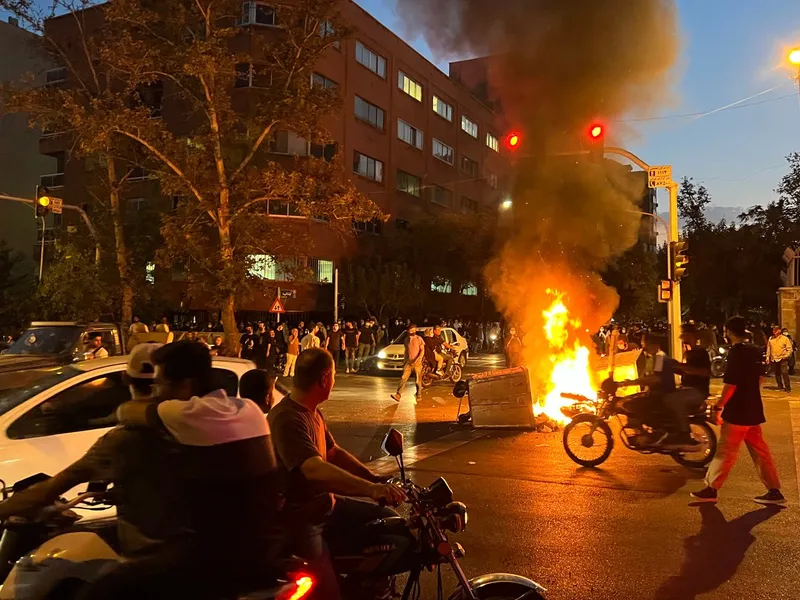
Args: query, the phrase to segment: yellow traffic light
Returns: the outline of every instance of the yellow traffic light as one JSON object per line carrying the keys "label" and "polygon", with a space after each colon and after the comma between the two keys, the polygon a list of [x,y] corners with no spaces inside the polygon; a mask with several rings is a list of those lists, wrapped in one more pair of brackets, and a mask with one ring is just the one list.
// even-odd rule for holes
{"label": "yellow traffic light", "polygon": [[46,196],[40,196],[38,199],[38,204],[41,206],[46,208],[46,207],[50,206],[51,202],[51,201],[50,197]]}

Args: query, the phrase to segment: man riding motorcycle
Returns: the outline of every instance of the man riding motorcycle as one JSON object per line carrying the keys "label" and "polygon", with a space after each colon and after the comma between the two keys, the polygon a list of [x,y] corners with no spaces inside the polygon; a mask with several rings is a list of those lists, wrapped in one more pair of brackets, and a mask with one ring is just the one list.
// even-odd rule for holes
{"label": "man riding motorcycle", "polygon": [[433,327],[432,334],[423,338],[427,348],[430,348],[436,361],[431,365],[434,369],[434,373],[442,372],[442,365],[444,364],[445,373],[454,360],[450,353],[443,350],[454,350],[453,346],[444,341],[442,334],[442,327],[438,325]]}
{"label": "man riding motorcycle", "polygon": [[284,469],[287,482],[287,499],[283,515],[289,531],[290,551],[309,561],[316,574],[317,585],[315,599],[334,600],[340,598],[336,574],[333,570],[327,546],[332,546],[343,554],[358,541],[359,532],[367,522],[398,515],[394,510],[351,497],[361,497],[396,505],[406,499],[401,487],[385,483],[357,459],[336,444],[318,407],[329,398],[335,379],[335,366],[331,355],[326,350],[315,348],[301,352],[296,364],[292,392],[270,410],[268,417],[279,462]]}

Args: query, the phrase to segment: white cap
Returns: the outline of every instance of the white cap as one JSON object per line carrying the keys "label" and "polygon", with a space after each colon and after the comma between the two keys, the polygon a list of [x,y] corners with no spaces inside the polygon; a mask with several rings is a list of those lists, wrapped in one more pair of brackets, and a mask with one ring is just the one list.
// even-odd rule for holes
{"label": "white cap", "polygon": [[162,347],[164,344],[156,343],[142,343],[136,345],[132,350],[128,358],[127,366],[125,371],[128,376],[135,379],[155,379],[155,366],[152,361],[151,356],[154,351]]}

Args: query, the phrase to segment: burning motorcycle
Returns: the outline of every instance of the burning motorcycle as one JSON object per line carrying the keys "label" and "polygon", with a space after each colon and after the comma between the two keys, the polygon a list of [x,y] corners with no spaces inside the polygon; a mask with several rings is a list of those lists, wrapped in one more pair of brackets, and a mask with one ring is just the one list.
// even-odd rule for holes
{"label": "burning motorcycle", "polygon": [[[617,383],[609,379],[604,382],[598,395],[595,413],[585,413],[575,416],[563,431],[563,446],[570,459],[584,467],[595,467],[608,460],[614,445],[614,435],[609,424],[615,417],[620,426],[619,435],[621,441],[629,449],[644,454],[667,454],[680,465],[690,468],[705,468],[716,454],[717,444],[716,434],[710,425],[717,423],[717,414],[713,407],[704,403],[689,419],[691,437],[699,444],[690,448],[677,448],[660,444],[676,426],[674,417],[660,401],[656,400],[647,392],[621,397],[616,396]],[[592,402],[589,398],[575,394],[562,393],[563,397],[587,404]]]}

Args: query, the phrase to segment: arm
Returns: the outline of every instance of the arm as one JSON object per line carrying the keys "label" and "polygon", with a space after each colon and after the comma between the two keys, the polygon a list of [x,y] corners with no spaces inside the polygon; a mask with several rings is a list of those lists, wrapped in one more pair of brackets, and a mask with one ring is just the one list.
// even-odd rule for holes
{"label": "arm", "polygon": [[119,424],[123,425],[148,426],[160,428],[164,428],[163,422],[158,414],[158,404],[155,402],[129,401],[119,405],[116,413],[116,417]]}
{"label": "arm", "polygon": [[718,408],[722,409],[732,397],[737,387],[735,384],[725,383],[719,400],[715,403]]}
{"label": "arm", "polygon": [[382,479],[376,476],[360,461],[348,452],[337,445],[335,445],[332,449],[328,451],[328,461],[343,470],[355,476],[366,480],[375,483],[382,481]]}
{"label": "arm", "polygon": [[349,496],[368,497],[373,497],[379,486],[360,477],[356,476],[337,466],[323,461],[321,457],[317,456],[308,459],[299,467],[306,479],[328,492]]}

